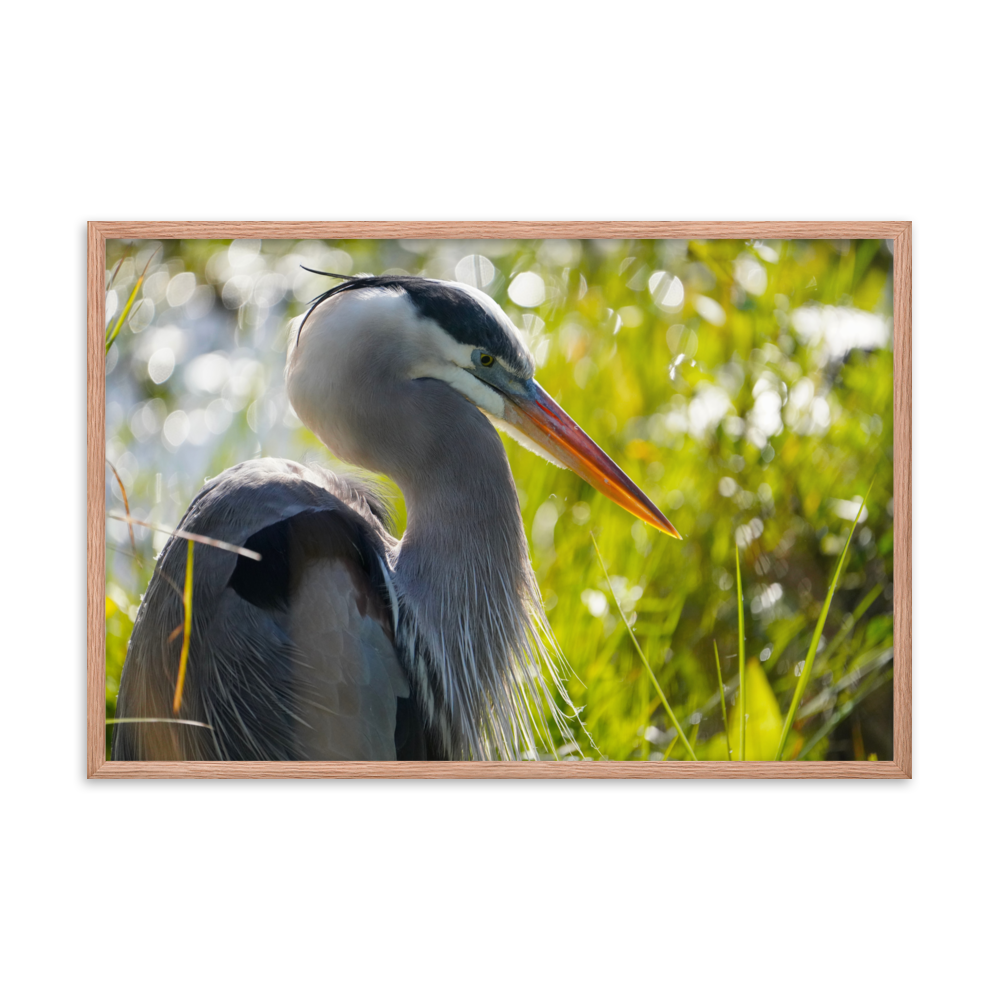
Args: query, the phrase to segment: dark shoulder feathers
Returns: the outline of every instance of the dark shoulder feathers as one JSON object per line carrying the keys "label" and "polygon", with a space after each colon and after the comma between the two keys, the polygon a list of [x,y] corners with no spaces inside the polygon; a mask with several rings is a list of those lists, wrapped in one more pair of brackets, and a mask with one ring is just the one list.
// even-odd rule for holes
{"label": "dark shoulder feathers", "polygon": [[[363,758],[393,755],[393,716],[398,714],[395,755],[425,753],[420,724],[415,729],[403,674],[393,650],[393,597],[386,579],[386,549],[392,540],[385,528],[386,503],[364,481],[282,460],[260,459],[234,467],[208,483],[191,504],[180,526],[186,530],[248,548],[263,557],[258,561],[207,545],[195,546],[190,654],[180,717],[208,723],[210,729],[168,724],[122,724],[115,728],[114,759],[329,759],[350,752]],[[180,650],[177,625],[184,620],[182,593],[188,544],[175,536],[163,550],[138,615],[123,670],[117,715],[132,718],[170,719]],[[376,715],[337,698],[336,672],[367,676],[378,670],[392,677],[394,693]],[[329,567],[327,579],[339,579],[340,596],[316,615],[303,607],[316,567]],[[354,630],[324,638],[322,629],[332,627],[338,613]],[[328,674],[311,676],[310,663],[323,661]],[[311,710],[320,715],[303,725]],[[333,727],[325,738],[321,724]]]}

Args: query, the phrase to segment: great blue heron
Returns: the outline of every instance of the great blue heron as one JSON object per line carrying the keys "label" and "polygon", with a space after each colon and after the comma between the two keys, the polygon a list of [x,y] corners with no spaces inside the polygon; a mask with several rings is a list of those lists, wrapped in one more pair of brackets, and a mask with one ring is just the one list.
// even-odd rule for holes
{"label": "great blue heron", "polygon": [[[259,552],[260,562],[214,547],[199,547],[195,558],[189,654],[181,717],[206,723],[211,729],[151,722],[115,726],[115,759],[351,760],[513,758],[533,749],[533,716],[542,704],[559,714],[547,684],[546,625],[531,567],[514,482],[496,426],[548,460],[569,468],[629,512],[677,538],[672,524],[534,380],[534,363],[509,318],[490,297],[472,287],[417,277],[331,277],[346,279],[318,298],[301,324],[285,370],[289,400],[299,416],[340,459],[394,479],[404,494],[409,525],[399,541],[388,534],[385,508],[375,489],[362,480],[273,458],[244,462],[208,482],[186,512],[180,528]],[[187,544],[171,538],[140,606],[121,678],[118,717],[169,718],[177,680]]]}

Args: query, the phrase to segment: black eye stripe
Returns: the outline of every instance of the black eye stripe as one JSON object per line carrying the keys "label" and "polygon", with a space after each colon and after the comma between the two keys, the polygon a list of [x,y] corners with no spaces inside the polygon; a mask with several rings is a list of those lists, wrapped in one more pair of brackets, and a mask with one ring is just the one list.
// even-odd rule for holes
{"label": "black eye stripe", "polygon": [[462,286],[452,282],[438,281],[409,275],[357,276],[328,275],[345,279],[313,300],[301,325],[300,331],[315,308],[332,296],[357,289],[391,289],[405,292],[416,309],[421,315],[435,322],[460,345],[488,344],[489,358],[494,362],[501,357],[505,367],[525,378],[530,378],[534,370],[532,359],[510,323],[501,315],[496,315]]}

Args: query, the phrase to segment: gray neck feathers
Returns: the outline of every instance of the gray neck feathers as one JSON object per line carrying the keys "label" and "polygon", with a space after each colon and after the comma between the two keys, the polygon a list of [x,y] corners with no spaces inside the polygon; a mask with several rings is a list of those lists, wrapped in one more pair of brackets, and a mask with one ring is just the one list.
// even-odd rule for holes
{"label": "gray neck feathers", "polygon": [[458,759],[515,759],[534,749],[534,733],[544,704],[562,721],[545,680],[547,673],[565,698],[550,652],[554,647],[539,601],[512,476],[500,438],[485,416],[441,383],[424,383],[429,392],[421,402],[437,409],[437,419],[430,424],[449,427],[449,432],[420,443],[420,462],[409,463],[406,476],[398,476],[407,501],[408,527],[397,551],[394,568],[401,609],[397,640],[423,708],[447,756]]}

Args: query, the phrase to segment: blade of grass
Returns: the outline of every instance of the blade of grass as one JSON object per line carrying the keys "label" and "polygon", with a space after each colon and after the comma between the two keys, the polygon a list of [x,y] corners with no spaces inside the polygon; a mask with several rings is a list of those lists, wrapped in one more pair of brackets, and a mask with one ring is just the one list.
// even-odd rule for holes
{"label": "blade of grass", "polygon": [[127,516],[110,513],[108,517],[131,524],[135,524],[176,537],[222,549],[258,561],[262,561],[262,556],[257,552],[216,539],[206,536],[143,521]]}
{"label": "blade of grass", "polygon": [[122,256],[119,261],[106,284],[106,291],[110,290],[126,257]]}
{"label": "blade of grass", "polygon": [[878,584],[866,595],[858,605],[846,618],[840,630],[835,637],[823,651],[823,658],[829,659],[851,633],[861,618],[870,606],[883,590],[883,584]]}
{"label": "blade of grass", "polygon": [[867,759],[867,755],[865,751],[864,744],[863,734],[859,715],[855,715],[853,720],[852,729],[852,740],[855,761],[863,761]]}
{"label": "blade of grass", "polygon": [[607,569],[592,531],[591,537],[603,572],[616,607],[635,648],[651,679],[653,684],[669,718],[684,746],[693,761],[698,761],[693,748],[684,734],[678,721],[630,626],[614,591]]}
{"label": "blade of grass", "polygon": [[713,639],[720,695],[720,701],[722,713],[723,727],[725,733],[728,759],[732,761],[732,750],[729,739],[725,689],[721,672],[721,666],[717,643]]}
{"label": "blade of grass", "polygon": [[207,723],[192,720],[163,718],[146,717],[136,717],[134,718],[119,718],[106,720],[106,726],[121,724],[154,723],[160,723],[186,725],[205,728],[211,730],[215,728]]}
{"label": "blade of grass", "polygon": [[775,759],[781,761],[788,737],[802,698],[809,681],[819,644],[838,581],[848,553],[851,540],[855,529],[866,504],[874,482],[869,487],[852,524],[839,559],[814,631],[801,674],[796,685],[792,700],[786,715]]}
{"label": "blade of grass", "polygon": [[179,714],[182,698],[188,657],[190,646],[193,597],[193,585],[194,539],[188,539],[187,561],[184,590],[184,634],[173,704],[173,711],[175,716]]}
{"label": "blade of grass", "polygon": [[803,757],[845,718],[858,707],[865,698],[891,680],[894,672],[890,669],[878,674],[872,675],[859,689],[853,698],[844,703],[813,735],[800,752],[799,757]]}
{"label": "blade of grass", "polygon": [[739,668],[739,760],[744,762],[746,751],[746,737],[747,715],[745,665],[745,630],[743,601],[739,555],[739,546],[737,541],[735,551],[736,579],[738,610],[738,646]]}
{"label": "blade of grass", "polygon": [[886,648],[877,648],[855,659],[851,671],[841,679],[825,688],[821,693],[800,707],[795,722],[801,722],[829,709],[836,700],[836,696],[849,687],[856,685],[871,672],[879,669],[893,659],[893,649],[891,645]]}
{"label": "blade of grass", "polygon": [[143,282],[146,271],[154,255],[151,254],[126,303],[112,332],[106,336],[106,355],[117,337],[126,318],[134,302],[136,296]]}
{"label": "blade of grass", "polygon": [[141,563],[141,559],[138,552],[136,544],[134,531],[131,519],[130,508],[127,493],[120,477],[113,463],[108,459],[105,460],[111,469],[120,489],[127,516],[129,518],[128,527],[133,556]]}

